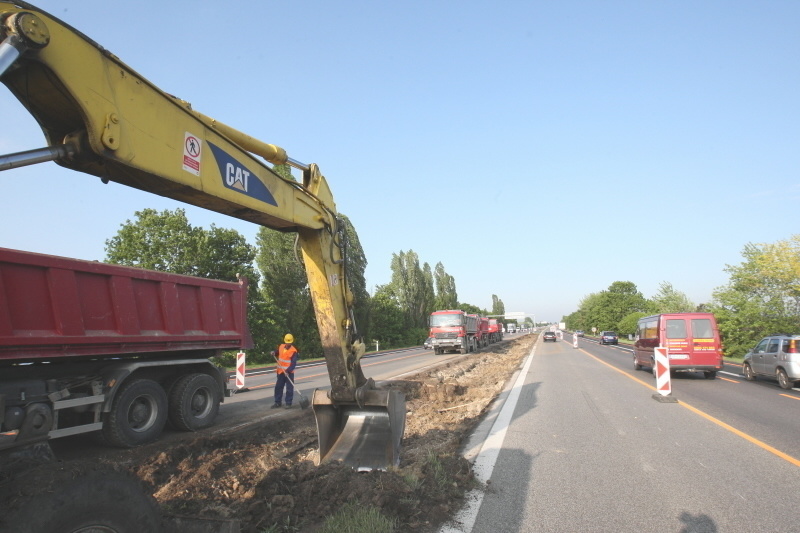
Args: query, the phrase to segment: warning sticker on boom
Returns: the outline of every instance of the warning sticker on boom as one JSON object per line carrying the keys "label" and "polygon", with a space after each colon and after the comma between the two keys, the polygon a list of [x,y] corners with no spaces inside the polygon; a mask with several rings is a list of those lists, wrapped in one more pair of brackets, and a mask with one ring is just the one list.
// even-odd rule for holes
{"label": "warning sticker on boom", "polygon": [[196,136],[188,132],[185,132],[183,159],[182,169],[198,176],[200,175],[201,165],[202,145],[200,139]]}

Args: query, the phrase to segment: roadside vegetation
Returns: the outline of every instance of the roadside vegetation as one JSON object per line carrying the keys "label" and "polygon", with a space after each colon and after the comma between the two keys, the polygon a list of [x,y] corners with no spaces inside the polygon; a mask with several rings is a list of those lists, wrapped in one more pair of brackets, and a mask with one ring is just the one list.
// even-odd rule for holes
{"label": "roadside vegetation", "polygon": [[739,265],[726,265],[725,270],[730,276],[728,283],[714,290],[711,301],[697,304],[666,281],[661,284],[658,292],[650,298],[645,298],[632,281],[616,281],[604,290],[584,296],[578,309],[563,319],[568,330],[584,330],[590,335],[594,327],[596,331],[611,330],[618,332],[621,341],[635,333],[638,319],[651,314],[685,312],[713,312],[717,320],[726,357],[740,359],[763,336],[778,333],[800,333],[800,233],[787,239],[771,243],[746,245],[742,252],[743,260]]}

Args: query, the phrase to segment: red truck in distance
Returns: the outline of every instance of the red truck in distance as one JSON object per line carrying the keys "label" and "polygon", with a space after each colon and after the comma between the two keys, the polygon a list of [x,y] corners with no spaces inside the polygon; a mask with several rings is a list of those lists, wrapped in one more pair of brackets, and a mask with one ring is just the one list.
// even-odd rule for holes
{"label": "red truck in distance", "polygon": [[488,321],[488,326],[489,342],[492,343],[501,341],[503,337],[503,328],[501,323],[497,319],[489,318]]}
{"label": "red truck in distance", "polygon": [[457,352],[463,354],[479,349],[502,339],[501,326],[496,320],[474,314],[469,314],[461,310],[441,310],[432,312],[429,318],[429,337],[436,355],[448,352]]}

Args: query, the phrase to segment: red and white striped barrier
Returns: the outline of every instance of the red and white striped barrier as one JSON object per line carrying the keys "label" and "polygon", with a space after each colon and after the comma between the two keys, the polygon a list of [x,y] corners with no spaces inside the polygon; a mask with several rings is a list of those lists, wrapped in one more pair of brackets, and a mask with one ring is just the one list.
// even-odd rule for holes
{"label": "red and white striped barrier", "polygon": [[656,379],[656,387],[659,394],[663,396],[669,396],[671,392],[670,365],[667,347],[657,347],[654,349],[655,363],[654,371]]}
{"label": "red and white striped barrier", "polygon": [[235,384],[237,389],[243,389],[245,382],[245,352],[238,352],[237,355],[236,378]]}

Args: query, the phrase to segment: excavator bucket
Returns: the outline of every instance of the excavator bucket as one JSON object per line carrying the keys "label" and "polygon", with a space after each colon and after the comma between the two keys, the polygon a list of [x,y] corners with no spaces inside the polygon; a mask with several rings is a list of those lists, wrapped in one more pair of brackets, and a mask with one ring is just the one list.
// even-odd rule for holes
{"label": "excavator bucket", "polygon": [[390,390],[371,390],[365,391],[362,404],[334,402],[328,397],[327,390],[316,389],[313,396],[312,407],[316,419],[319,443],[320,463],[339,460],[359,471],[386,470],[390,467],[399,465],[399,452],[405,424],[405,398],[402,392]]}

